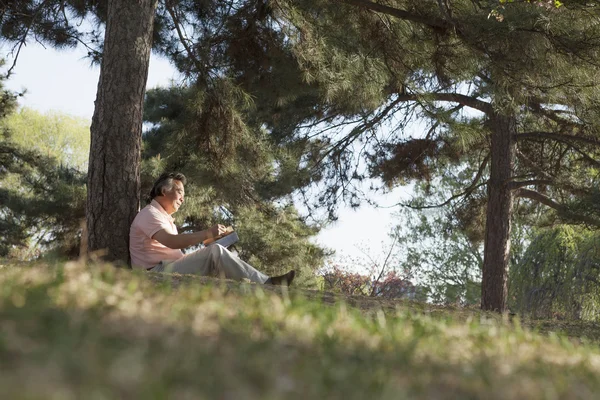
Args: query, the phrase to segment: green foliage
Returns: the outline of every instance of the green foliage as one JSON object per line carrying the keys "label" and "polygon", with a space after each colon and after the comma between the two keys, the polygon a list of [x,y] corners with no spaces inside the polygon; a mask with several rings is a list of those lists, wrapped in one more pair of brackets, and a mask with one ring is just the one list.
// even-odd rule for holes
{"label": "green foliage", "polygon": [[281,207],[273,207],[268,208],[262,207],[243,207],[233,220],[236,230],[240,236],[240,242],[236,246],[242,259],[246,260],[252,265],[270,275],[280,274],[295,268],[299,274],[294,283],[302,287],[316,288],[316,282],[315,271],[321,267],[327,251],[309,240],[318,233],[318,228],[307,224],[299,217],[295,208],[291,206]]}
{"label": "green foliage", "polygon": [[512,266],[510,273],[510,286],[509,297],[513,311],[544,318],[553,317],[597,321],[600,317],[600,232],[578,227],[560,225],[555,227],[538,230],[527,247],[520,261]]}
{"label": "green foliage", "polygon": [[[308,0],[304,1],[276,1],[274,16],[284,24],[291,47],[305,77],[320,88],[319,104],[329,110],[321,133],[329,147],[324,165],[328,188],[323,205],[334,206],[341,195],[350,199],[356,194],[350,182],[366,177],[359,165],[368,166],[367,175],[381,179],[389,186],[415,181],[427,181],[444,173],[446,165],[481,160],[489,150],[490,118],[492,111],[519,115],[518,132],[546,132],[599,137],[594,111],[598,98],[591,77],[598,74],[595,59],[600,41],[596,11],[575,7],[547,8],[525,2],[516,2],[506,7],[506,23],[487,18],[497,2],[454,1],[450,4],[412,1],[391,1],[385,10],[370,7],[371,2],[342,3]],[[519,143],[521,154],[528,162],[516,162],[515,176],[546,180],[550,198],[577,197],[590,190],[588,182],[568,177],[573,170],[588,173],[598,149],[593,146],[540,135]],[[463,95],[449,100],[442,93]],[[483,105],[492,105],[482,118]],[[573,219],[563,212],[558,215],[565,220]],[[341,126],[346,129],[332,130],[331,126]],[[479,107],[477,112],[465,110]]]}
{"label": "green foliage", "polygon": [[0,226],[0,235],[3,239],[0,246],[0,254],[28,260],[37,257],[51,249],[60,249],[59,253],[75,257],[78,253],[80,229],[84,216],[86,175],[77,170],[60,165],[56,159],[41,154],[37,151],[25,149],[21,146],[10,141],[5,135],[0,140],[0,157],[3,167],[3,172],[0,176],[0,212],[3,217]]}
{"label": "green foliage", "polygon": [[[429,300],[437,304],[463,304],[468,305],[479,304],[481,293],[481,278],[483,263],[483,246],[485,234],[485,207],[486,193],[483,187],[472,187],[468,196],[460,195],[464,187],[468,187],[477,173],[472,164],[460,164],[446,166],[443,174],[436,171],[435,175],[442,175],[413,187],[411,200],[400,204],[406,205],[394,216],[397,220],[392,236],[402,245],[396,255],[403,269],[411,271],[415,283],[426,290]],[[516,207],[511,234],[511,245],[510,268],[520,263],[531,236],[530,232],[533,226],[546,224],[552,218],[538,208],[521,204]]]}
{"label": "green foliage", "polygon": [[[321,272],[320,276],[323,280],[323,289],[329,291],[342,294],[348,296],[363,296],[372,297],[380,299],[405,299],[421,301],[426,301],[427,293],[416,287],[411,283],[408,276],[402,275],[396,271],[397,266],[388,264],[394,264],[389,255],[383,263],[370,259],[373,264],[368,265],[359,261],[351,265],[348,263],[333,263]],[[350,271],[350,265],[355,270],[360,270],[361,273]],[[389,253],[391,256],[393,246]]]}
{"label": "green foliage", "polygon": [[[100,265],[71,264],[64,266],[32,265],[0,267],[0,385],[6,398],[19,399],[99,396],[109,398],[183,398],[304,399],[308,398],[349,399],[445,398],[449,396],[473,399],[540,399],[563,398],[595,399],[600,387],[597,346],[578,336],[571,341],[558,334],[540,335],[516,324],[504,323],[496,316],[467,311],[461,314],[450,309],[429,308],[425,305],[396,303],[386,312],[380,309],[362,312],[344,303],[329,304],[319,298],[311,299],[292,289],[285,293],[266,291],[265,286],[193,279],[173,290],[178,278],[134,273]],[[558,331],[564,327],[573,332],[574,326],[545,322],[544,331]],[[365,299],[347,299],[362,307],[370,303]],[[597,341],[597,329],[585,329]]]}
{"label": "green foliage", "polygon": [[248,122],[253,110],[247,96],[229,80],[215,81],[213,87],[202,89],[198,87],[159,89],[150,91],[147,97],[146,120],[154,125],[144,135],[143,193],[148,191],[153,179],[164,169],[182,171],[188,177],[185,206],[175,215],[182,230],[205,229],[215,223],[233,224],[240,235],[241,241],[236,247],[241,257],[257,268],[270,274],[278,274],[294,268],[300,272],[298,283],[305,286],[315,286],[314,271],[321,266],[325,252],[308,240],[319,232],[317,226],[311,226],[302,220],[286,198],[298,184],[298,158],[294,157],[293,150],[275,145],[265,130]]}
{"label": "green foliage", "polygon": [[90,30],[85,30],[82,23],[85,18],[93,17],[99,22],[105,20],[108,3],[106,0],[28,0],[3,2],[0,5],[0,13],[2,17],[0,21],[0,34],[3,41],[14,44],[13,49],[17,57],[21,47],[31,40],[47,44],[56,48],[72,48],[82,43],[88,50],[88,55],[94,61],[98,61],[101,53],[103,31],[95,24],[91,24]]}

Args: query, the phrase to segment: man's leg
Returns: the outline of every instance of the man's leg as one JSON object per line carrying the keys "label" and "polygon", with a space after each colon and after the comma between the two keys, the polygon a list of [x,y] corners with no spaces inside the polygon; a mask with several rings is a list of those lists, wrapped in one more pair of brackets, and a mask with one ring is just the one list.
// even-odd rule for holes
{"label": "man's leg", "polygon": [[185,255],[181,259],[169,264],[164,268],[164,272],[171,272],[185,274],[194,274],[206,276],[224,277],[229,279],[240,280],[245,278],[257,283],[265,283],[270,277],[260,272],[236,256],[220,245],[215,244]]}

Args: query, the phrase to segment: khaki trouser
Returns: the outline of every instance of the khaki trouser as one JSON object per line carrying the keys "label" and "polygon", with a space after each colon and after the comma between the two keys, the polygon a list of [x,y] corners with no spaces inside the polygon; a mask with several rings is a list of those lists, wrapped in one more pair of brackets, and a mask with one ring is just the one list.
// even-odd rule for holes
{"label": "khaki trouser", "polygon": [[153,272],[158,272],[188,274],[195,274],[205,276],[223,277],[230,279],[239,280],[246,278],[253,282],[260,283],[265,283],[268,277],[240,259],[225,248],[218,244],[214,244],[188,254],[177,260],[164,260],[159,264],[149,270]]}

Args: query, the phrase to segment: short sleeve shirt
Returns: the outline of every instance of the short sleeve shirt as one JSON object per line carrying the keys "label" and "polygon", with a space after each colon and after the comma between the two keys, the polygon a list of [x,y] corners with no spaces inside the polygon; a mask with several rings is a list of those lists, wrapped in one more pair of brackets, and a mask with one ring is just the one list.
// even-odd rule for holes
{"label": "short sleeve shirt", "polygon": [[130,255],[133,269],[149,269],[163,261],[172,261],[180,258],[184,255],[180,249],[172,249],[165,246],[153,238],[156,233],[163,229],[170,234],[179,234],[174,223],[174,218],[166,212],[156,200],[152,200],[152,202],[142,209],[136,216],[130,228]]}

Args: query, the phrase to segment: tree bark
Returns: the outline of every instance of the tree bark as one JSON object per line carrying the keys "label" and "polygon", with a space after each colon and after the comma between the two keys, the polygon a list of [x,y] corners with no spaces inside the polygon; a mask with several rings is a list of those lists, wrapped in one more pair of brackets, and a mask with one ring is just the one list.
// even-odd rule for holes
{"label": "tree bark", "polygon": [[153,31],[153,21],[158,0],[109,0],[103,54],[94,112],[91,128],[91,142],[89,162],[87,206],[86,213],[89,251],[96,251],[108,261],[115,261],[127,264],[129,260],[128,241],[129,227],[139,208],[142,120],[143,104],[147,79]]}
{"label": "tree bark", "polygon": [[488,185],[488,198],[482,284],[482,294],[481,309],[499,312],[507,311],[507,287],[510,246],[511,220],[513,204],[513,195],[510,184],[512,175],[515,152],[516,121],[514,116],[499,115],[494,113],[492,119],[490,174]]}

